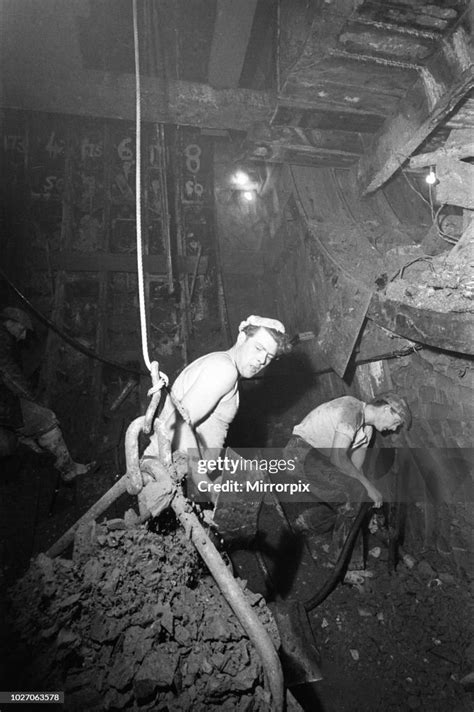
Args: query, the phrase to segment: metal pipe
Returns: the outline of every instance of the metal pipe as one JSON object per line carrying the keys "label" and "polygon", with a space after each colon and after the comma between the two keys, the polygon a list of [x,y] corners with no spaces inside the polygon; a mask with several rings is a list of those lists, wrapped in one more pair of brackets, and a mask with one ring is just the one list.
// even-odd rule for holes
{"label": "metal pipe", "polygon": [[127,479],[127,492],[132,495],[138,494],[143,487],[143,480],[139,464],[139,445],[138,440],[140,432],[144,431],[145,423],[145,416],[140,416],[131,422],[127,430],[125,438],[125,449],[127,470],[125,476]]}
{"label": "metal pipe", "polygon": [[145,421],[145,416],[139,416],[128,427],[125,438],[125,444],[127,471],[109,490],[52,545],[46,552],[49,557],[53,558],[59,555],[73,542],[75,533],[80,526],[96,519],[102,514],[124,493],[134,488],[138,492],[142,489],[143,481],[139,466],[139,457],[138,438]]}
{"label": "metal pipe", "polygon": [[171,504],[176,515],[186,531],[190,531],[191,540],[212,574],[222,594],[234,612],[252,642],[260,657],[263,666],[267,684],[272,696],[272,703],[271,708],[273,712],[281,712],[284,708],[284,690],[283,677],[280,660],[273,644],[265,628],[245,597],[239,585],[224,563],[221,556],[202,526],[198,518],[181,492],[177,492]]}
{"label": "metal pipe", "polygon": [[[272,711],[282,712],[284,705],[284,692],[283,675],[278,655],[266,630],[249,604],[236,580],[227,568],[222,558],[180,489],[176,486],[175,493],[171,505],[185,531],[190,533],[190,537],[198,552],[208,567],[222,594],[234,612],[260,656],[266,679],[273,701]],[[130,479],[127,488],[129,492],[131,484],[139,479],[142,484],[142,477],[139,466],[138,437],[145,424],[145,416],[133,420],[127,431],[125,443],[127,466],[127,475]],[[160,476],[170,478],[167,470],[163,468]]]}
{"label": "metal pipe", "polygon": [[[222,558],[180,489],[176,489],[171,505],[178,519],[190,536],[191,540],[213,576],[222,594],[234,612],[259,655],[263,666],[266,683],[272,696],[272,712],[284,712],[284,688],[282,668],[277,652],[265,628],[245,597],[237,581],[227,568]],[[125,439],[127,473],[46,552],[48,556],[53,557],[61,553],[73,540],[75,532],[80,524],[91,521],[101,514],[114,501],[122,494],[138,486],[140,491],[143,484],[142,475],[140,471],[138,439],[145,423],[145,416],[139,416],[129,425]],[[162,477],[169,477],[167,469],[163,468]]]}
{"label": "metal pipe", "polygon": [[126,492],[127,486],[127,475],[124,475],[81,517],[46,551],[46,555],[52,558],[58,556],[73,542],[75,533],[81,525],[92,521],[96,519],[107,510],[110,505],[119,497]]}

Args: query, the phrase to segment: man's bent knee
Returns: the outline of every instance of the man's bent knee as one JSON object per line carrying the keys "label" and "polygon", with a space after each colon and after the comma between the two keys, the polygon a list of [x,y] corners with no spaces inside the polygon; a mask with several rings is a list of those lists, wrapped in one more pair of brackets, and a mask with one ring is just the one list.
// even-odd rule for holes
{"label": "man's bent knee", "polygon": [[21,399],[21,406],[24,425],[18,432],[25,437],[37,438],[49,432],[59,425],[55,413],[51,410],[34,402],[25,399]]}

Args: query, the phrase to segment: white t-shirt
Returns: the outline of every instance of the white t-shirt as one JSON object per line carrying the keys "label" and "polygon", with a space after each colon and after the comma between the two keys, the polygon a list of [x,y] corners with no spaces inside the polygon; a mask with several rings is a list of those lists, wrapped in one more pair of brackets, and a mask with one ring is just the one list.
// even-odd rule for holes
{"label": "white t-shirt", "polygon": [[360,447],[369,445],[373,432],[373,426],[364,424],[364,417],[365,403],[351,396],[343,396],[322,404],[313,410],[304,418],[302,422],[294,427],[293,434],[301,437],[314,448],[325,450],[331,450],[336,431],[345,435],[351,439],[350,449],[354,450]]}

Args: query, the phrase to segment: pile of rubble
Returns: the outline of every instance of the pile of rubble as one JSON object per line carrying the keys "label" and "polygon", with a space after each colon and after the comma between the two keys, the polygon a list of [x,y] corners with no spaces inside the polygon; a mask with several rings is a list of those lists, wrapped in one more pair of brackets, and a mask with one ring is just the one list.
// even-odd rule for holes
{"label": "pile of rubble", "polygon": [[[408,265],[402,274],[387,285],[386,294],[388,298],[401,301],[417,308],[422,308],[442,312],[474,312],[474,282],[472,270],[474,263],[474,259],[466,259],[450,263],[444,254],[421,261],[415,261]],[[428,261],[429,267],[425,268]]]}
{"label": "pile of rubble", "polygon": [[[130,528],[124,520],[113,520],[100,525],[94,525],[76,539],[73,559],[51,559],[42,554],[35,560],[27,573],[10,592],[12,630],[20,639],[17,650],[12,650],[15,669],[21,670],[20,689],[65,690],[65,710],[118,710],[130,708],[144,710],[269,711],[268,694],[263,687],[263,673],[259,658],[240,624],[223,598],[214,581],[203,568],[192,545],[180,530],[155,534],[142,526]],[[277,646],[279,642],[276,626],[262,596],[244,592]]]}

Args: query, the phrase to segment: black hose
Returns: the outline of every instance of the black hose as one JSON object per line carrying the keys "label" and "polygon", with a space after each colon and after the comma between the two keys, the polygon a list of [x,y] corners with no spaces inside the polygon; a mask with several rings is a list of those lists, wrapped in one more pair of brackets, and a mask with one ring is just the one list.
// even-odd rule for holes
{"label": "black hose", "polygon": [[347,561],[352,551],[358,533],[363,521],[373,504],[372,502],[363,502],[360,507],[358,513],[353,522],[347,536],[333,571],[327,580],[316,594],[308,601],[304,603],[305,610],[309,612],[321,604],[334,589],[342,578]]}
{"label": "black hose", "polygon": [[[5,280],[21,301],[35,317],[72,347],[91,358],[126,372],[139,376],[149,376],[148,371],[131,368],[114,361],[105,358],[78,342],[63,331],[34,307],[31,303],[10,280],[0,267],[0,276]],[[164,386],[164,390],[168,393],[176,409],[187,424],[193,427],[187,414],[172,393],[168,386]]]}
{"label": "black hose", "polygon": [[129,367],[101,356],[94,351],[86,347],[63,331],[34,307],[31,303],[18,289],[7,276],[0,267],[0,276],[5,280],[21,301],[33,315],[49,329],[50,329],[72,347],[78,351],[93,359],[114,367],[123,371],[138,375],[148,375],[148,372]]}

